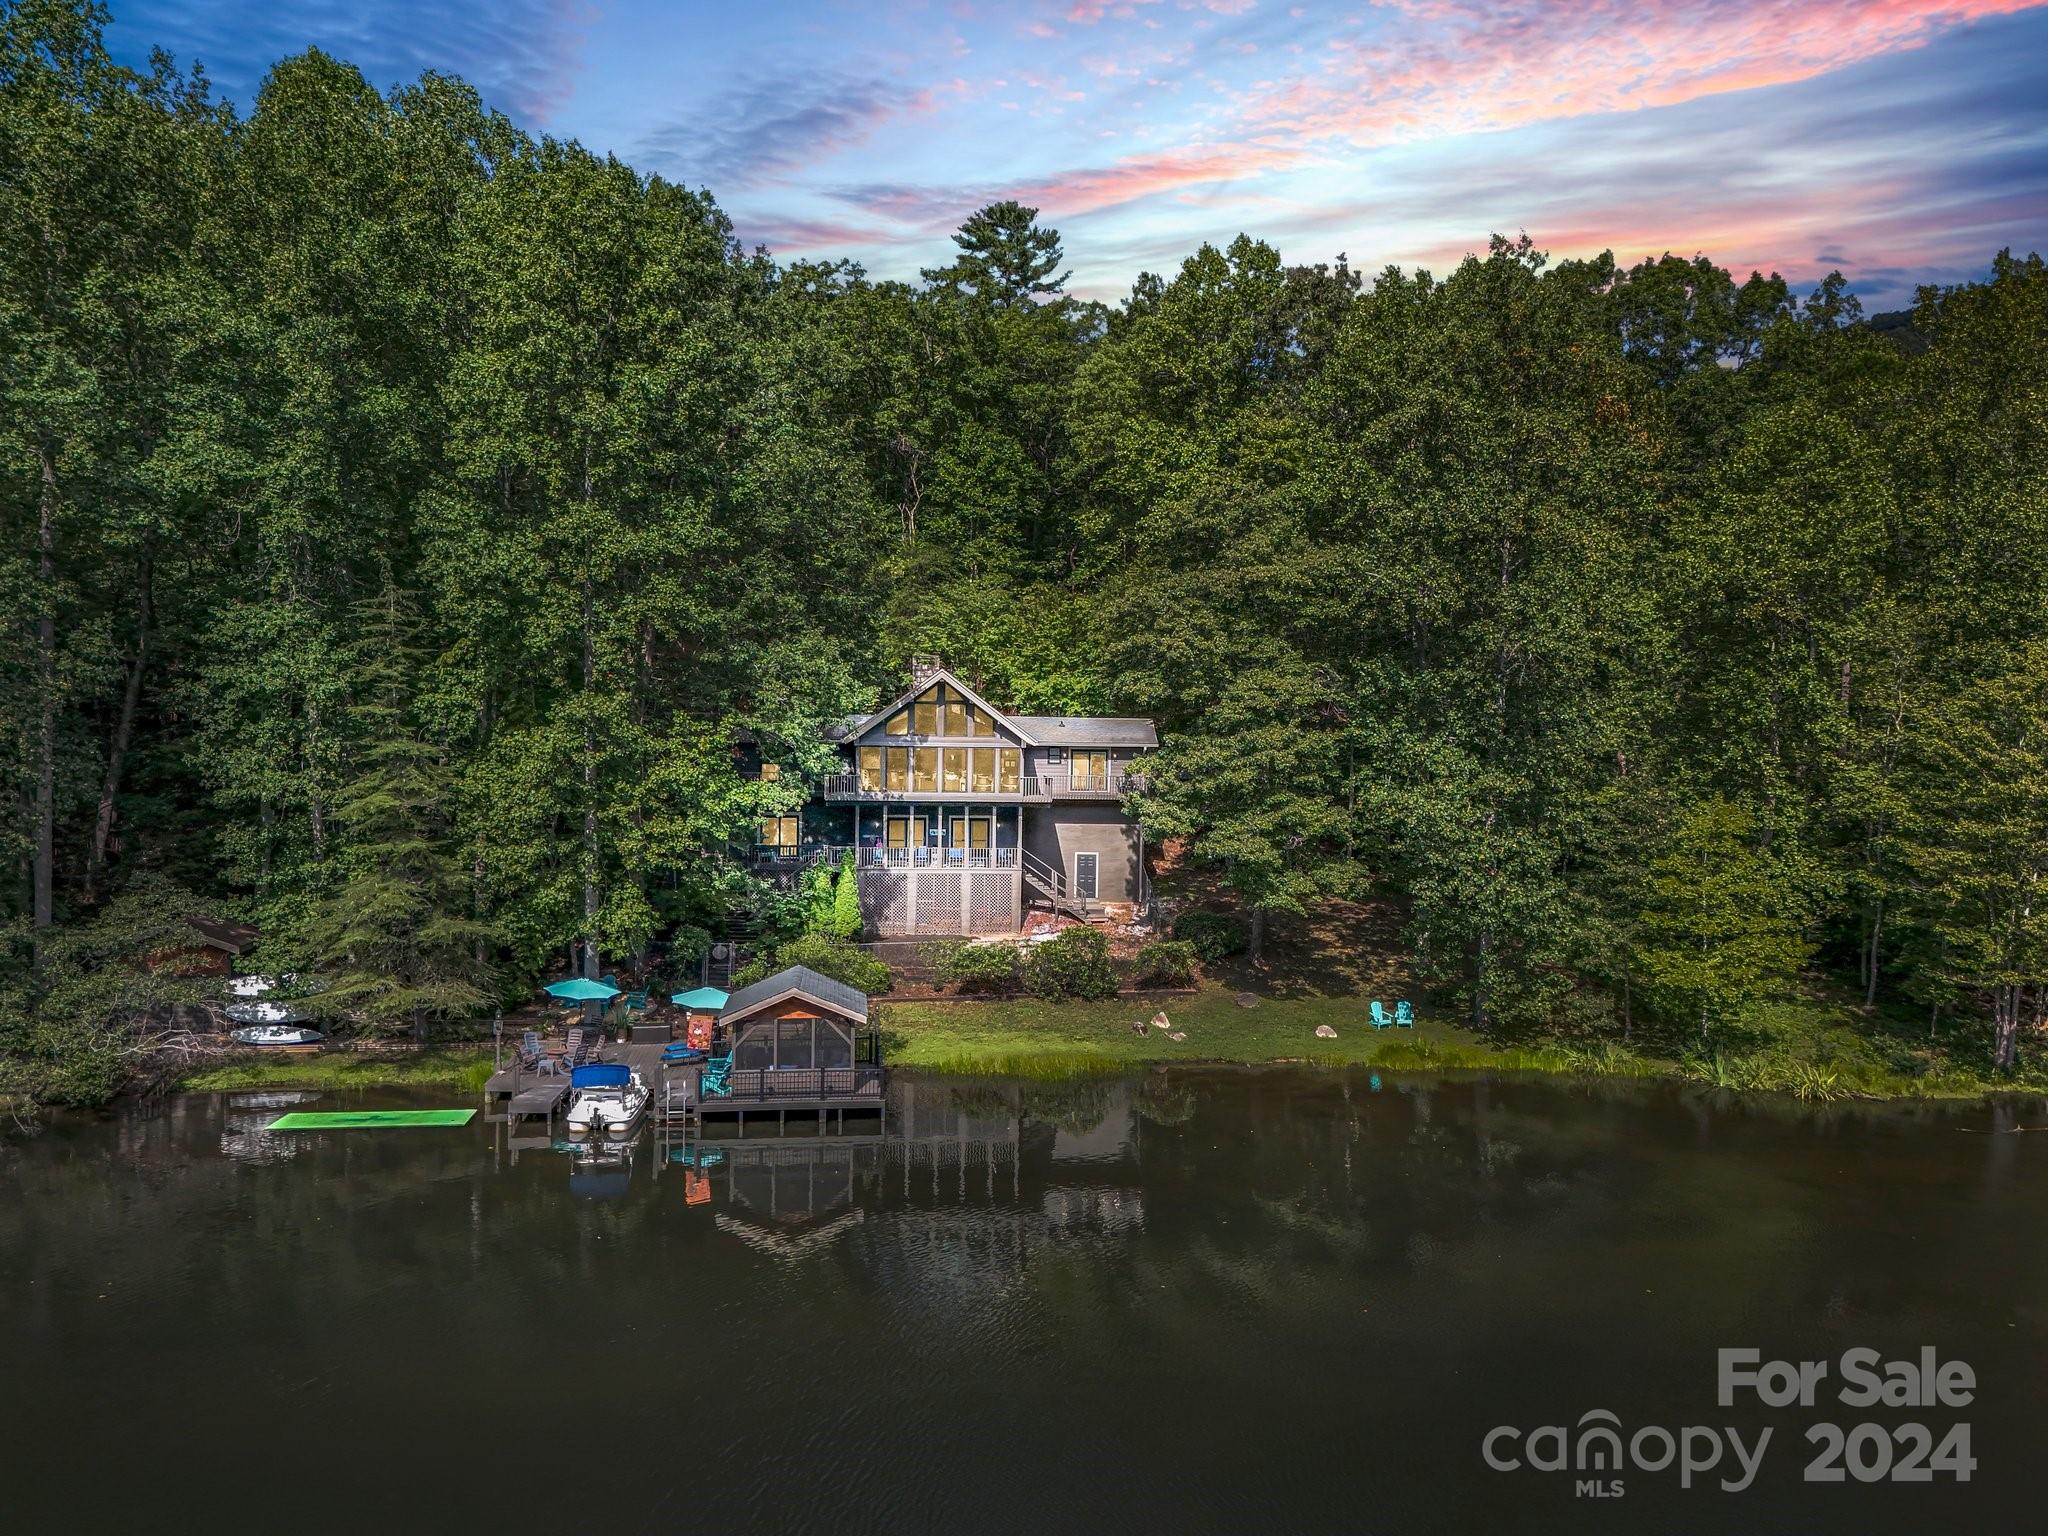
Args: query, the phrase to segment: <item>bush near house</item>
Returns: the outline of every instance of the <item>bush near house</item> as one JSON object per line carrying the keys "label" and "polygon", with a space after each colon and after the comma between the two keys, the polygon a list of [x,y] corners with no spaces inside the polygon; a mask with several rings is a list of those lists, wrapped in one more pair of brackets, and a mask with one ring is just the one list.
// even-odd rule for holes
{"label": "bush near house", "polygon": [[1197,947],[1189,940],[1162,940],[1146,944],[1138,950],[1133,958],[1132,980],[1135,985],[1179,988],[1193,986],[1196,980]]}
{"label": "bush near house", "polygon": [[854,853],[848,851],[843,857],[834,890],[830,931],[834,937],[846,941],[858,940],[863,924],[858,887],[858,878]]}
{"label": "bush near house", "polygon": [[1107,939],[1098,929],[1077,926],[1063,930],[1056,938],[1031,946],[1023,962],[1024,983],[1030,992],[1048,1000],[1113,998],[1117,991],[1117,978],[1112,966]]}
{"label": "bush near house", "polygon": [[1015,945],[1005,943],[960,946],[949,954],[944,973],[935,973],[942,982],[950,983],[963,993],[994,995],[1006,995],[1018,991],[1023,983],[1023,956]]}
{"label": "bush near house", "polygon": [[1181,914],[1174,922],[1171,930],[1173,939],[1191,944],[1197,957],[1205,963],[1213,963],[1243,950],[1247,941],[1246,927],[1240,919],[1228,913],[1202,910],[1192,910]]}
{"label": "bush near house", "polygon": [[824,934],[810,934],[782,942],[774,951],[760,955],[732,975],[731,988],[736,991],[787,966],[801,965],[872,995],[887,993],[892,985],[891,973],[884,963],[859,948]]}

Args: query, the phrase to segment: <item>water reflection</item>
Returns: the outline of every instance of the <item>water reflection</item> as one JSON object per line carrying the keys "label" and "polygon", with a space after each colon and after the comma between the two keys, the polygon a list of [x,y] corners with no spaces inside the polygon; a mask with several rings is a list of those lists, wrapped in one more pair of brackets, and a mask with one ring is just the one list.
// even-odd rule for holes
{"label": "water reflection", "polygon": [[300,1134],[271,1132],[269,1128],[279,1116],[297,1106],[314,1102],[323,1096],[315,1091],[269,1091],[227,1094],[223,1098],[220,1152],[236,1161],[261,1165],[288,1161],[304,1147],[304,1137]]}
{"label": "water reflection", "polygon": [[[2036,1362],[2048,1345],[2037,1277],[2048,1267],[2048,1143],[2039,1106],[1806,1107],[1648,1086],[1275,1072],[1161,1072],[1068,1085],[894,1078],[881,1122],[832,1137],[747,1132],[562,1147],[509,1126],[269,1134],[271,1119],[314,1098],[187,1096],[97,1119],[58,1120],[38,1141],[0,1148],[0,1360],[28,1390],[0,1394],[8,1527],[123,1528],[92,1510],[160,1509],[162,1529],[203,1529],[220,1488],[305,1530],[475,1522],[587,1523],[586,1480],[524,1473],[498,1505],[496,1471],[557,1440],[562,1362],[581,1353],[613,1363],[596,1431],[611,1518],[625,1526],[792,1530],[1582,1529],[1571,1493],[1481,1476],[1476,1439],[1493,1423],[1545,1424],[1605,1405],[1635,1424],[1713,1418],[1712,1350],[1733,1342],[1800,1359],[1864,1344],[1907,1355],[1926,1342],[1975,1365],[1983,1385],[1979,1485],[1915,1510],[1922,1526],[2012,1512],[2048,1409]],[[320,1433],[325,1453],[378,1468],[332,1508],[303,1498],[303,1459],[251,1457],[237,1436],[133,1436],[109,1459],[102,1427],[119,1416],[141,1423],[261,1424]],[[1803,1486],[1791,1455],[1762,1512],[1787,1529],[1845,1529],[1906,1507]],[[1674,1505],[1631,1483],[1622,1529],[1732,1528],[1727,1504]],[[433,1426],[435,1455],[389,1455],[392,1405]],[[447,1102],[395,1094],[318,1100],[331,1109]]]}

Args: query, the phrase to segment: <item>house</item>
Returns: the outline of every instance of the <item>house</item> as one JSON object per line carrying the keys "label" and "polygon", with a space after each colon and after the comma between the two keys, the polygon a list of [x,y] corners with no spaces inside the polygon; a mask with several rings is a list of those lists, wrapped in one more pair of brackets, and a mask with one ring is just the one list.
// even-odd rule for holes
{"label": "house", "polygon": [[[1145,902],[1142,830],[1123,805],[1125,795],[1142,786],[1142,758],[1158,744],[1154,723],[1142,718],[1020,715],[1001,711],[943,666],[920,659],[907,690],[870,714],[827,731],[841,759],[801,814],[764,821],[756,859],[794,866],[855,853],[866,930],[875,936],[1013,934],[1033,905],[1086,919]],[[759,763],[764,778],[779,775],[779,764]]]}

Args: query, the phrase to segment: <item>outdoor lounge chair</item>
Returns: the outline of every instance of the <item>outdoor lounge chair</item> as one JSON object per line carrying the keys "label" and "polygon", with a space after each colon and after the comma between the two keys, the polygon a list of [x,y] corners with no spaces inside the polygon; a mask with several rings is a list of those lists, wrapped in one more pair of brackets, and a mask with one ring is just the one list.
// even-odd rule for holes
{"label": "outdoor lounge chair", "polygon": [[624,994],[623,1004],[627,1011],[642,1011],[647,1009],[649,1005],[649,994],[645,989]]}
{"label": "outdoor lounge chair", "polygon": [[1414,1028],[1414,1013],[1411,1003],[1405,999],[1397,1002],[1395,1017],[1395,1023],[1397,1027]]}
{"label": "outdoor lounge chair", "polygon": [[586,1031],[580,1026],[568,1029],[562,1054],[562,1061],[565,1066],[572,1068],[582,1063]]}
{"label": "outdoor lounge chair", "polygon": [[700,1082],[700,1092],[705,1095],[723,1095],[727,1093],[732,1067],[732,1055],[710,1058],[705,1065]]}
{"label": "outdoor lounge chair", "polygon": [[1395,1026],[1396,1021],[1395,1017],[1389,1015],[1380,1001],[1376,999],[1371,1002],[1370,1012],[1373,1025],[1376,1030]]}

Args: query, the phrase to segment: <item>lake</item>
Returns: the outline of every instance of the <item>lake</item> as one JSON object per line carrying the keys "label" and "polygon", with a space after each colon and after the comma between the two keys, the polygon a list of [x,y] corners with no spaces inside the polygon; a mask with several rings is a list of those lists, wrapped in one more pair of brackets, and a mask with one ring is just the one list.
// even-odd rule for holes
{"label": "lake", "polygon": [[[74,1117],[0,1148],[0,1517],[6,1530],[652,1529],[793,1532],[1909,1531],[1983,1520],[2038,1525],[2038,1451],[2048,1427],[2048,1134],[2038,1106],[1816,1107],[1631,1083],[1419,1078],[1279,1069],[1166,1071],[1062,1086],[896,1078],[886,1128],[861,1139],[640,1142],[614,1166],[508,1141],[504,1126],[290,1133],[265,1129],[286,1108],[429,1107],[451,1095],[187,1096],[98,1118]],[[1541,1430],[1602,1408],[1633,1447],[1644,1428],[1769,1440],[1748,1488],[1724,1492],[1736,1453],[1707,1470],[1544,1471]],[[1970,1427],[1971,1480],[1807,1482],[1810,1426],[1876,1424],[1856,1448],[1862,1472],[1912,1462],[1896,1426]],[[1974,1374],[1968,1406],[1846,1407],[1837,1400],[1846,1350],[1918,1362],[1924,1346]],[[1815,1407],[1717,1404],[1717,1349],[1746,1347],[1768,1360],[1829,1362]]]}

